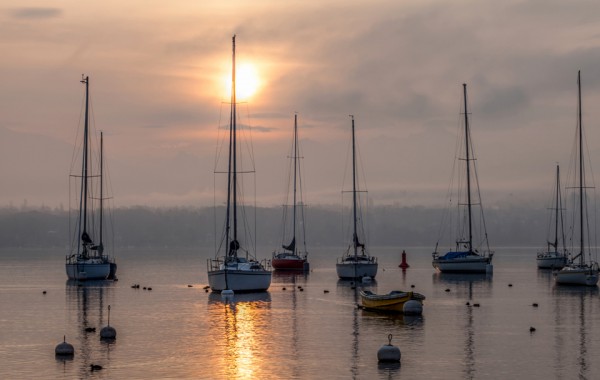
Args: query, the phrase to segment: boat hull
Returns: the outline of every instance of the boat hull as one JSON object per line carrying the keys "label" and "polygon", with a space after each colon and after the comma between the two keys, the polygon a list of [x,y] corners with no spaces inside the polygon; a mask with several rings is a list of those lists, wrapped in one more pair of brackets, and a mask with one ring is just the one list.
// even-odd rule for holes
{"label": "boat hull", "polygon": [[393,291],[385,295],[379,295],[362,291],[360,293],[362,306],[365,310],[370,310],[403,313],[404,304],[408,301],[414,300],[420,303],[426,298],[418,293]]}
{"label": "boat hull", "polygon": [[537,259],[537,267],[540,269],[560,269],[564,267],[567,263],[567,257],[556,252],[550,252],[548,253],[542,253],[538,254]]}
{"label": "boat hull", "polygon": [[67,275],[69,280],[76,280],[80,281],[91,280],[104,280],[108,278],[111,272],[110,263],[67,263],[65,266]]}
{"label": "boat hull", "polygon": [[242,270],[220,269],[218,270],[208,271],[208,277],[209,285],[213,291],[220,292],[227,289],[236,292],[256,292],[265,291],[270,287],[271,281],[271,272],[266,270]]}
{"label": "boat hull", "polygon": [[490,271],[491,263],[491,258],[482,256],[469,256],[453,259],[445,259],[437,258],[433,260],[432,264],[434,268],[444,273],[487,273]]}
{"label": "boat hull", "polygon": [[564,285],[596,286],[598,282],[599,278],[599,274],[598,270],[593,269],[589,268],[575,267],[570,267],[568,266],[555,273],[555,280],[557,284]]}
{"label": "boat hull", "polygon": [[343,262],[336,264],[336,268],[337,274],[340,279],[357,279],[367,277],[375,278],[378,268],[378,263],[347,263]]}
{"label": "boat hull", "polygon": [[298,256],[292,255],[288,255],[284,256],[280,255],[275,255],[271,261],[271,265],[273,269],[280,270],[309,270],[309,264],[307,260]]}

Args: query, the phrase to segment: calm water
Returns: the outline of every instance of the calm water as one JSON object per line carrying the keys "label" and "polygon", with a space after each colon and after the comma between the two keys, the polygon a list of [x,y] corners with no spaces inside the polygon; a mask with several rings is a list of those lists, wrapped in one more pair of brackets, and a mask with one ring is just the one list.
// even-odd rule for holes
{"label": "calm water", "polygon": [[[370,288],[381,293],[394,289],[413,289],[427,296],[422,317],[383,315],[358,310],[350,283],[337,281],[334,262],[342,249],[320,248],[311,253],[312,272],[307,275],[275,275],[269,293],[235,296],[233,305],[224,303],[220,296],[205,292],[202,288],[207,282],[205,263],[210,253],[187,250],[125,250],[118,254],[118,282],[90,283],[80,287],[66,282],[62,251],[18,250],[0,251],[0,379],[39,378],[64,379],[83,378],[128,379],[162,378],[185,379],[212,378],[333,378],[476,379],[537,378],[549,379],[600,378],[600,306],[598,289],[555,287],[551,273],[538,271],[535,266],[535,249],[496,249],[494,276],[476,275],[465,276],[436,274],[430,264],[430,249],[407,249],[410,267],[404,274],[398,267],[401,255],[397,249],[382,248],[371,250],[380,260],[379,275]],[[375,355],[380,346],[387,343],[387,334],[393,334],[393,343],[402,350],[402,364],[400,368],[379,366]],[[98,332],[107,322],[107,305],[111,305],[111,325],[117,329],[117,340],[111,344],[100,342]],[[55,360],[54,349],[64,335],[75,348],[74,360]],[[133,283],[153,287],[152,291],[130,288]],[[92,373],[89,368],[91,363],[103,365],[104,369]],[[84,333],[85,327],[96,327],[97,333]],[[467,301],[480,303],[481,307],[467,307]]]}

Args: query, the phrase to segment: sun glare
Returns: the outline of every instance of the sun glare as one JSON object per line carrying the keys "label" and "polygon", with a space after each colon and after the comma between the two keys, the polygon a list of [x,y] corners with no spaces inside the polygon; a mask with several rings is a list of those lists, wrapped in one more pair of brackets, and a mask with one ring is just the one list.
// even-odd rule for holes
{"label": "sun glare", "polygon": [[[236,96],[238,101],[242,101],[247,100],[257,92],[260,86],[260,81],[258,73],[254,65],[250,63],[242,63],[237,66],[236,75]],[[230,74],[226,78],[225,82],[226,88],[226,94],[230,94],[231,88],[231,79]]]}

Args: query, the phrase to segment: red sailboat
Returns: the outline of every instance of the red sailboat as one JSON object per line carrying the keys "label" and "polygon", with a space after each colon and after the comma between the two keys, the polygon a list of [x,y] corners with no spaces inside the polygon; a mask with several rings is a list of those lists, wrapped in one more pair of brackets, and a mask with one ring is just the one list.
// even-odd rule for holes
{"label": "red sailboat", "polygon": [[[296,113],[294,120],[294,133],[291,158],[293,167],[289,174],[293,173],[293,179],[292,183],[293,191],[293,202],[291,224],[291,243],[282,245],[283,250],[273,252],[273,255],[271,263],[273,268],[277,270],[300,270],[309,271],[309,265],[307,258],[308,253],[306,249],[305,234],[305,228],[302,195],[302,184],[300,172],[299,156],[297,117]],[[298,217],[300,216],[302,233],[301,235],[302,239],[301,249],[298,247],[297,240]],[[284,206],[283,238],[286,242],[286,232],[287,206]],[[300,208],[297,200],[298,186],[300,189]],[[298,207],[301,210],[298,216]]]}

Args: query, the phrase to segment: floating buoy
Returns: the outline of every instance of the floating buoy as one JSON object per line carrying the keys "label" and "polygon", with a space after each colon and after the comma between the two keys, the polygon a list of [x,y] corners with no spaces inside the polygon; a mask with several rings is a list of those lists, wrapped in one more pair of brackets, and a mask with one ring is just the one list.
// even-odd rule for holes
{"label": "floating buoy", "polygon": [[45,295],[47,293],[44,289],[43,294]]}
{"label": "floating buoy", "polygon": [[148,288],[144,287],[143,286],[143,290],[146,290]]}
{"label": "floating buoy", "polygon": [[470,306],[470,302],[467,301],[466,304],[466,306]]}
{"label": "floating buoy", "polygon": [[285,291],[286,289],[286,287],[284,287],[281,289]]}
{"label": "floating buoy", "polygon": [[186,286],[190,288],[194,286],[190,284],[188,284],[188,285]]}
{"label": "floating buoy", "polygon": [[406,315],[421,315],[422,313],[422,303],[416,300],[410,300],[406,302],[405,302],[403,306],[403,313]]}
{"label": "floating buoy", "polygon": [[100,336],[101,340],[112,340],[116,339],[116,329],[111,326],[110,325],[110,311],[111,307],[112,306],[108,305],[108,322],[107,326],[103,327],[100,332]]}
{"label": "floating buoy", "polygon": [[450,290],[451,289],[447,288],[446,287],[445,292],[450,292]]}
{"label": "floating buoy", "polygon": [[93,371],[101,370],[104,368],[100,365],[94,364],[90,364],[90,370]]}
{"label": "floating buoy", "polygon": [[478,303],[474,303],[473,306],[476,307],[480,307],[480,304]]}
{"label": "floating buoy", "polygon": [[361,281],[363,282],[361,283],[371,283],[372,279],[370,276],[364,276]]}
{"label": "floating buoy", "polygon": [[324,293],[329,293],[329,290],[324,290]]}
{"label": "floating buoy", "polygon": [[411,288],[415,288],[415,285],[413,284],[410,285]]}
{"label": "floating buoy", "polygon": [[209,291],[209,289],[205,289],[205,293],[208,293]]}
{"label": "floating buoy", "polygon": [[299,292],[300,290],[301,292],[305,290],[303,288],[299,288]]}
{"label": "floating buoy", "polygon": [[152,287],[148,287],[147,290],[150,291],[152,290]]}
{"label": "floating buoy", "polygon": [[392,338],[392,334],[388,334],[388,341],[389,341],[387,345],[383,345],[378,351],[377,356],[379,362],[400,362],[401,357],[401,353],[399,348],[392,345],[391,342]]}
{"label": "floating buoy", "polygon": [[405,269],[409,267],[409,265],[406,260],[406,253],[404,249],[402,252],[402,261],[400,265],[399,266],[400,268]]}
{"label": "floating buoy", "polygon": [[538,307],[538,304],[537,303],[533,303],[532,306],[534,307]]}
{"label": "floating buoy", "polygon": [[203,289],[205,289],[205,290],[210,288],[210,286],[208,285],[204,286]]}
{"label": "floating buoy", "polygon": [[512,283],[509,283],[508,286],[511,287],[513,286]]}
{"label": "floating buoy", "polygon": [[95,332],[96,330],[96,328],[94,327],[87,327],[83,330],[86,332]]}
{"label": "floating buoy", "polygon": [[55,349],[55,354],[56,356],[69,357],[74,355],[74,346],[66,342],[66,336],[63,336],[63,342],[58,344]]}
{"label": "floating buoy", "polygon": [[232,298],[234,295],[234,291],[230,289],[226,289],[221,291],[221,297],[224,299]]}
{"label": "floating buoy", "polygon": [[536,328],[534,327],[530,327],[529,331],[531,332],[529,333],[532,333],[536,331]]}

